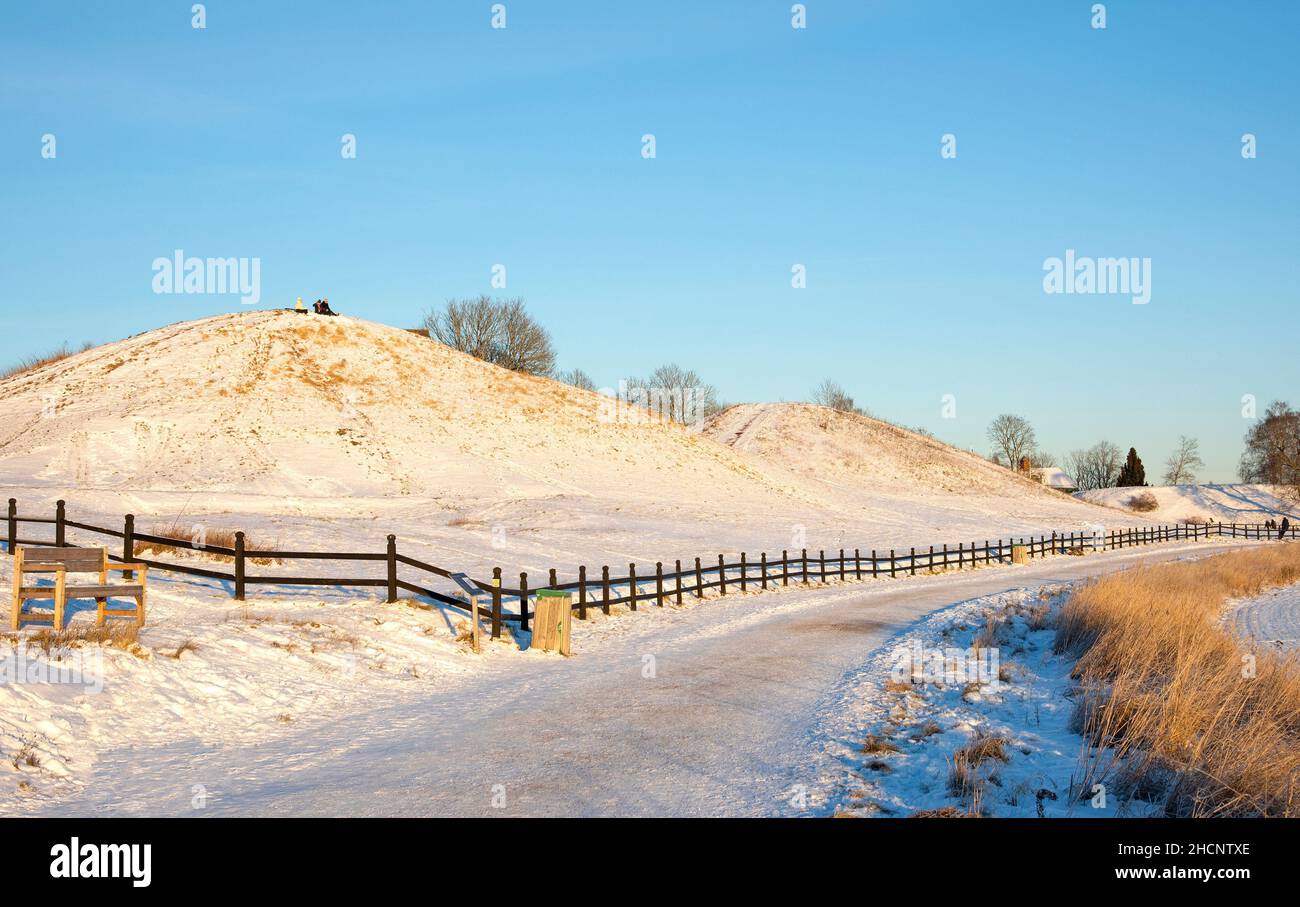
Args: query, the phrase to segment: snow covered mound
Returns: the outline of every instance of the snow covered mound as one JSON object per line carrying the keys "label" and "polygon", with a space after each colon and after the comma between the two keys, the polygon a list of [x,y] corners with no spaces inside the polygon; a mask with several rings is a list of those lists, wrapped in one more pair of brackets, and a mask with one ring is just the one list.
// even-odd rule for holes
{"label": "snow covered mound", "polygon": [[704,429],[705,435],[776,470],[792,473],[826,488],[829,495],[868,493],[910,496],[958,495],[1003,497],[1008,500],[1069,501],[1068,497],[973,454],[883,421],[810,404],[756,404],[733,406],[711,420]]}
{"label": "snow covered mound", "polygon": [[429,545],[428,558],[477,570],[504,562],[533,570],[567,563],[613,563],[722,552],[929,544],[1082,528],[1115,516],[938,442],[871,419],[804,405],[739,406],[720,414],[702,432],[613,409],[613,399],[545,379],[507,371],[400,329],[345,317],[329,318],[278,311],[249,311],[167,326],[0,381],[0,496],[18,497],[22,513],[47,513],[62,496],[80,521],[117,520],[125,513],[244,529],[270,539],[309,539],[337,548],[396,532],[404,541]]}
{"label": "snow covered mound", "polygon": [[1164,524],[1187,519],[1197,519],[1228,523],[1257,523],[1287,515],[1293,522],[1300,514],[1300,506],[1285,497],[1284,490],[1275,486],[1252,484],[1206,484],[1135,488],[1109,488],[1076,493],[1076,497],[1094,503],[1123,509],[1134,494],[1148,492],[1154,496],[1159,507],[1145,515]]}
{"label": "snow covered mound", "polygon": [[663,496],[669,474],[690,474],[693,491],[724,501],[729,494],[775,492],[734,454],[674,425],[602,418],[606,398],[549,380],[513,373],[457,352],[413,333],[365,321],[260,311],[177,324],[98,348],[0,383],[0,484],[93,488],[224,491],[267,495],[510,499],[558,495],[597,496],[627,500]]}

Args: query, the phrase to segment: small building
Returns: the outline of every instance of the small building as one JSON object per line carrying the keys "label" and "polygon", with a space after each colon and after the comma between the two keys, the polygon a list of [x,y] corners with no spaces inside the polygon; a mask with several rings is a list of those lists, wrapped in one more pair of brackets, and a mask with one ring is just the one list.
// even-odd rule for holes
{"label": "small building", "polygon": [[1051,488],[1067,494],[1072,494],[1078,489],[1074,479],[1063,470],[1058,467],[1039,467],[1029,469],[1027,473],[1030,477]]}

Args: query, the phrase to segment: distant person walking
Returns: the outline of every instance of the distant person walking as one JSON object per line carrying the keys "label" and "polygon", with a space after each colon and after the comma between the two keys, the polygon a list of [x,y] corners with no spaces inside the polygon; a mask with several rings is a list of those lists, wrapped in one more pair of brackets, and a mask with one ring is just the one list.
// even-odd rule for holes
{"label": "distant person walking", "polygon": [[1287,537],[1290,527],[1289,519],[1284,516],[1281,523],[1278,539],[1281,540]]}

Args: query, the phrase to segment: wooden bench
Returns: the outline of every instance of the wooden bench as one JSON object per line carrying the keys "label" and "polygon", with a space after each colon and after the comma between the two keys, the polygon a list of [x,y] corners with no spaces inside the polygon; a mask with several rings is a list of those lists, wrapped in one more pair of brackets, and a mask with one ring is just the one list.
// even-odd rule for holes
{"label": "wooden bench", "polygon": [[[14,568],[14,587],[11,624],[12,630],[18,630],[23,622],[42,621],[52,619],[39,613],[23,612],[23,604],[29,600],[53,600],[53,629],[63,630],[65,608],[69,600],[94,598],[97,603],[97,626],[103,626],[108,616],[133,617],[139,626],[144,624],[148,566],[137,563],[111,564],[106,548],[53,547],[49,548],[19,547],[15,553]],[[24,580],[29,574],[54,573],[54,585],[25,585]],[[110,609],[107,600],[117,597],[134,598],[136,605],[132,610]],[[109,572],[134,572],[139,574],[138,581],[109,584]],[[98,574],[98,584],[69,584],[68,574]]]}

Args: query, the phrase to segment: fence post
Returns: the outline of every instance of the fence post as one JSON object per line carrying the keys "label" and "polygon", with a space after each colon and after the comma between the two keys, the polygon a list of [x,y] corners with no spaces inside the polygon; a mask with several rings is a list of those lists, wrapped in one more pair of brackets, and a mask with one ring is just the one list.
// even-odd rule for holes
{"label": "fence post", "polygon": [[747,557],[746,553],[742,551],[740,557],[740,561],[741,577],[740,582],[741,592],[744,593],[747,591]]}
{"label": "fence post", "polygon": [[492,638],[499,638],[501,633],[502,613],[501,589],[502,585],[501,579],[502,571],[500,567],[493,568],[492,593],[492,625],[491,634]]}
{"label": "fence post", "polygon": [[235,599],[241,601],[245,600],[245,535],[243,531],[237,531],[235,535],[235,562],[234,566],[235,580]]}
{"label": "fence post", "polygon": [[520,627],[521,631],[529,631],[528,616],[528,581],[526,572],[520,572]]}
{"label": "fence post", "polygon": [[662,608],[664,606],[663,593],[663,579],[662,562],[656,562],[656,585],[657,605]]}
{"label": "fence post", "polygon": [[17,502],[15,498],[9,498],[8,503],[7,525],[8,535],[8,543],[7,551],[12,556],[16,552],[17,529]]}
{"label": "fence post", "polygon": [[630,610],[635,612],[637,608],[636,598],[638,590],[635,569],[635,563],[629,563],[629,583],[630,589],[629,593],[630,599]]}
{"label": "fence post", "polygon": [[826,580],[825,558],[824,549],[819,549],[819,581],[824,584]]}
{"label": "fence post", "polygon": [[[124,563],[135,562],[134,541],[134,517],[131,513],[124,516],[123,549],[122,559]],[[123,574],[124,581],[131,581],[134,577],[134,571],[128,571]]]}
{"label": "fence post", "polygon": [[910,551],[910,575],[915,576],[916,568],[916,562],[915,547],[912,547]]}
{"label": "fence post", "polygon": [[397,599],[397,571],[396,548],[396,536],[390,533],[387,537],[387,549],[386,553],[387,563],[387,581],[388,603],[395,603]]}
{"label": "fence post", "polygon": [[608,566],[602,566],[602,609],[604,614],[609,616],[610,612],[609,600],[610,596],[610,587],[609,570]]}
{"label": "fence post", "polygon": [[[948,546],[947,542],[942,544],[943,567],[943,571],[947,572],[949,565],[949,557]],[[933,566],[933,546],[931,546],[931,566]]]}
{"label": "fence post", "polygon": [[872,574],[873,578],[878,577],[878,566],[876,549],[872,549],[871,555],[872,567]]}
{"label": "fence post", "polygon": [[587,619],[586,607],[587,597],[587,593],[586,566],[579,566],[579,619],[583,620]]}
{"label": "fence post", "polygon": [[860,550],[856,548],[854,549],[855,559],[855,578],[860,581],[862,577],[860,559]]}
{"label": "fence post", "polygon": [[807,549],[803,548],[801,551],[801,563],[803,584],[808,585],[808,566]]}
{"label": "fence post", "polygon": [[66,544],[66,528],[65,523],[66,519],[65,504],[64,500],[57,500],[56,505],[55,532],[55,547],[64,547]]}
{"label": "fence post", "polygon": [[767,587],[767,564],[765,552],[761,552],[760,558],[761,572],[761,590],[766,591]]}
{"label": "fence post", "polygon": [[676,587],[675,591],[676,603],[682,605],[682,568],[680,559],[675,559],[675,571]]}
{"label": "fence post", "polygon": [[782,586],[788,586],[789,578],[788,549],[782,549]]}
{"label": "fence post", "polygon": [[895,549],[890,549],[890,574],[891,578],[896,578],[896,570]]}
{"label": "fence post", "polygon": [[701,558],[695,557],[696,587],[696,595],[697,599],[702,599],[703,595],[703,586],[702,575]]}
{"label": "fence post", "polygon": [[845,578],[845,549],[840,548],[839,565],[839,577],[841,582],[844,582]]}
{"label": "fence post", "polygon": [[719,554],[718,559],[720,578],[720,595],[726,595],[726,586],[725,567],[724,556]]}

